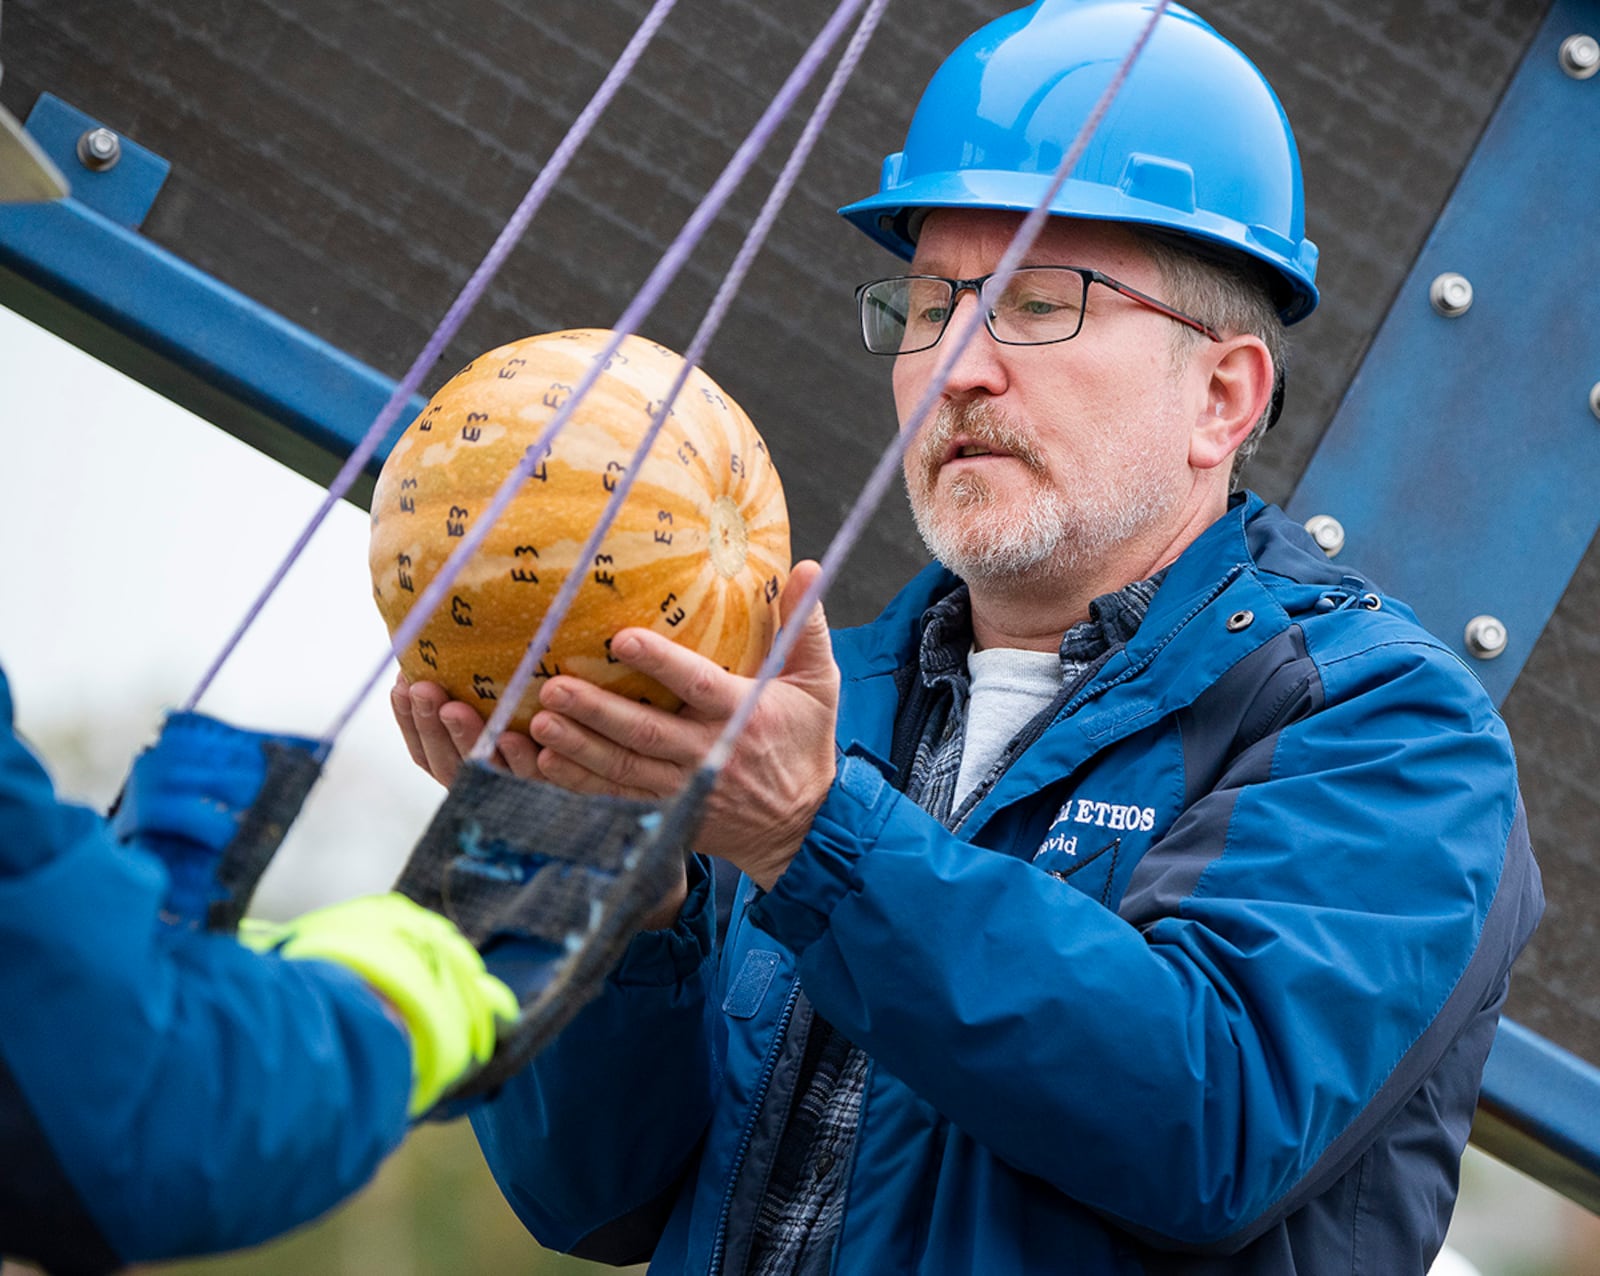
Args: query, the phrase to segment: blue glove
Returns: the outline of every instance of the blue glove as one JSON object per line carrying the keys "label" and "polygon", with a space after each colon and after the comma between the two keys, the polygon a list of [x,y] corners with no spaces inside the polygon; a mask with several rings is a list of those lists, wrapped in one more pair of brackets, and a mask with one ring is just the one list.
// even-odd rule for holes
{"label": "blue glove", "polygon": [[111,816],[118,841],[157,856],[166,866],[170,877],[165,907],[169,920],[188,927],[232,931],[243,914],[256,885],[320,772],[316,740],[246,731],[197,713],[174,713],[167,718],[158,740],[137,758]]}

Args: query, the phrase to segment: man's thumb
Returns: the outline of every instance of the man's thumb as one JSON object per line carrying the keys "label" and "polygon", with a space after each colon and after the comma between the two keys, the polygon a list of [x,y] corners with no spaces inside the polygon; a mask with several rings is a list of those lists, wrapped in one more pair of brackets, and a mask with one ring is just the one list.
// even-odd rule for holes
{"label": "man's thumb", "polygon": [[799,618],[796,614],[804,596],[821,574],[820,564],[812,560],[805,560],[794,565],[780,599],[781,624],[786,627],[798,620],[804,626],[796,638],[786,663],[786,672],[815,672],[831,668],[833,661],[828,627],[820,599],[805,617]]}

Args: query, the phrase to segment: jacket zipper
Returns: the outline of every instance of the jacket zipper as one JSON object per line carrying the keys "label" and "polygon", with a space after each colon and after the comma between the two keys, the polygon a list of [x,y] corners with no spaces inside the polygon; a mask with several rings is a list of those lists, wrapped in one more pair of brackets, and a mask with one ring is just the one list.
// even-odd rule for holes
{"label": "jacket zipper", "polygon": [[799,993],[799,985],[796,981],[791,987],[779,1019],[773,1041],[767,1054],[751,1106],[751,1112],[731,1167],[713,1244],[713,1250],[707,1276],[715,1276],[723,1269],[724,1251],[736,1184],[754,1134],[754,1127],[759,1118],[777,1061],[781,1052]]}
{"label": "jacket zipper", "polygon": [[951,832],[958,832],[1014,762],[1058,721],[1078,709],[1089,699],[1115,687],[1142,672],[1182,629],[1227,589],[1243,569],[1236,566],[1140,660],[1115,678],[1097,685],[1095,679],[1105,662],[1125,646],[1108,652],[1083,673],[1071,689],[1065,690],[1052,712],[1038,714],[1025,733],[1011,741],[989,776],[969,794],[950,826]]}

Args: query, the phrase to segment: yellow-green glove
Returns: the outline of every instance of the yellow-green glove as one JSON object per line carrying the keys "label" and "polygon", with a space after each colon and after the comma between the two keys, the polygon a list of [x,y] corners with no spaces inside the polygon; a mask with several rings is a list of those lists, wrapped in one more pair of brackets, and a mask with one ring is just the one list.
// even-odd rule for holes
{"label": "yellow-green glove", "polygon": [[240,928],[239,940],[260,951],[272,950],[292,960],[324,960],[345,966],[361,976],[396,1008],[409,1029],[412,1049],[412,1089],[408,1115],[415,1117],[426,1111],[471,1068],[487,1063],[494,1049],[498,1022],[514,1023],[519,1013],[517,998],[505,984],[488,973],[479,954],[450,921],[397,893],[361,897],[312,911],[281,926],[248,923]]}

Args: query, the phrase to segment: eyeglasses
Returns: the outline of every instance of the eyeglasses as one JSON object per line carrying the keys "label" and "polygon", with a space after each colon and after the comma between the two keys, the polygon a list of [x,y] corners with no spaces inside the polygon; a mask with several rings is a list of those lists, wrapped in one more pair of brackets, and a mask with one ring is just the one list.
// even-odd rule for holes
{"label": "eyeglasses", "polygon": [[967,279],[920,275],[891,277],[863,284],[856,291],[863,340],[868,352],[880,355],[910,354],[930,349],[942,339],[961,293],[969,290],[977,295],[989,334],[999,343],[1018,346],[1052,344],[1073,338],[1081,331],[1090,284],[1098,284],[1220,342],[1223,337],[1208,325],[1094,269],[1059,266],[1017,268],[998,296],[992,288],[993,274]]}

